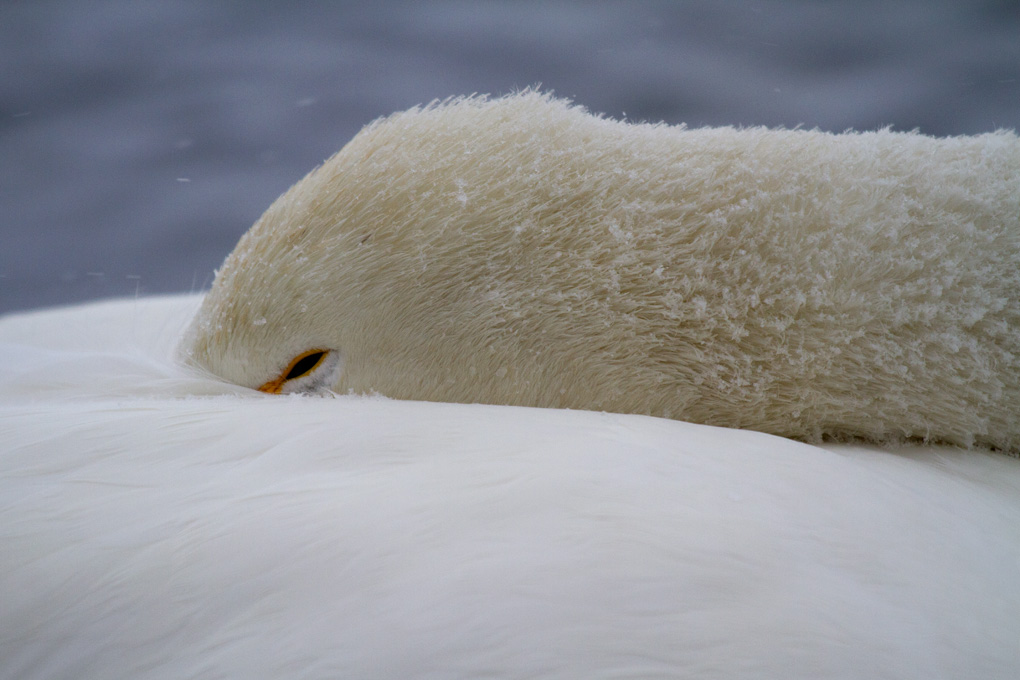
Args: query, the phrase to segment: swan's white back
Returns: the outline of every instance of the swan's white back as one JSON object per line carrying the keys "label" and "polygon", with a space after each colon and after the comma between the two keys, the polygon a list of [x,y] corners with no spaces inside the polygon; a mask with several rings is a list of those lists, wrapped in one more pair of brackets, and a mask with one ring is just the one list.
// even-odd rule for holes
{"label": "swan's white back", "polygon": [[0,678],[623,678],[1015,678],[1020,672],[1020,464],[1002,455],[945,448],[814,447],[771,436],[641,417],[579,412],[404,402],[352,397],[329,399],[267,397],[182,371],[168,358],[176,335],[198,303],[193,297],[111,303],[0,319]]}

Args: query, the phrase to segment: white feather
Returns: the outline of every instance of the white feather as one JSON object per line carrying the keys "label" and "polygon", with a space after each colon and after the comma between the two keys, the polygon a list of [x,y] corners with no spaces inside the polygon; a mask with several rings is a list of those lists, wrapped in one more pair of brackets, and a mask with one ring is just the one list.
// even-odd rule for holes
{"label": "white feather", "polygon": [[1020,618],[1020,465],[1003,455],[939,447],[815,447],[768,435],[638,416],[363,398],[270,397],[185,371],[169,358],[176,333],[199,302],[190,297],[108,303],[0,319],[0,678],[482,678],[1016,678],[1020,659],[1014,626]]}

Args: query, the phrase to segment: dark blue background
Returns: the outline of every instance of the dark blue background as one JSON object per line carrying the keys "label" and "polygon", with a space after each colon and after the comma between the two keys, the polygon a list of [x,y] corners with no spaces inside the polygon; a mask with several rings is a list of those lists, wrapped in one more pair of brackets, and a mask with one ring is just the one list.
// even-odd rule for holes
{"label": "dark blue background", "polygon": [[236,241],[272,200],[377,116],[453,94],[502,93],[536,83],[612,117],[704,125],[799,125],[833,131],[891,126],[940,136],[1020,127],[1020,6],[1016,1],[976,2],[925,0],[618,2],[259,3],[138,1],[98,2],[66,1],[0,3],[0,312],[119,295],[203,289]]}

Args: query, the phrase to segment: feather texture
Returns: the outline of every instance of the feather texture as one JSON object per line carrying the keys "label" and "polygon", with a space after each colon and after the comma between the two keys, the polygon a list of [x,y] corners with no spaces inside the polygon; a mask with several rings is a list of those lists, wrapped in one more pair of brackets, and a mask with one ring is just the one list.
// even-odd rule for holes
{"label": "feather texture", "polygon": [[109,679],[522,678],[1016,678],[1020,660],[1013,624],[1020,618],[1020,465],[1001,454],[929,446],[882,450],[843,445],[816,447],[773,436],[632,415],[401,401],[346,396],[333,399],[269,396],[184,370],[169,357],[175,336],[199,302],[191,297],[106,303],[4,318],[0,328],[0,678]]}
{"label": "feather texture", "polygon": [[837,134],[801,130],[693,129],[612,121],[534,91],[492,100],[480,97],[447,100],[378,120],[274,203],[227,258],[180,351],[189,361],[242,386],[260,386],[310,348],[331,348],[343,357],[334,390],[410,399],[554,407],[646,414],[818,441],[826,437],[889,441],[907,438],[992,446],[1016,453],[1020,442],[1020,140],[1011,132],[943,139],[889,131]]}

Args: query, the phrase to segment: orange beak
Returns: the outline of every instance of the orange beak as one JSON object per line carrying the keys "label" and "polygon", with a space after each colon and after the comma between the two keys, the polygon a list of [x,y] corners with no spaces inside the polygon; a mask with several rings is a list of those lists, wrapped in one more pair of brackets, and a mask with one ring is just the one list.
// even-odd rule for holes
{"label": "orange beak", "polygon": [[280,394],[284,383],[286,379],[285,374],[265,383],[257,388],[258,391],[270,394]]}

